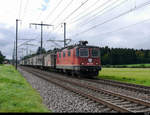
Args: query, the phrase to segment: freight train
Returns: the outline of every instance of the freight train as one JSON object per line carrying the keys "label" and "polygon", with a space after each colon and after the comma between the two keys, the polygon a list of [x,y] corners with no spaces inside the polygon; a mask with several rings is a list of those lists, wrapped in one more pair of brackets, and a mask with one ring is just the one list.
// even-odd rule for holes
{"label": "freight train", "polygon": [[85,41],[80,41],[79,44],[74,45],[59,49],[50,51],[49,52],[45,54],[41,54],[37,55],[27,58],[20,60],[20,65],[27,66],[35,67],[38,68],[51,70],[53,71],[66,73],[75,76],[81,77],[86,76],[88,77],[97,76],[99,72],[101,69],[100,49],[100,48],[96,46],[93,46],[85,45],[89,42]]}

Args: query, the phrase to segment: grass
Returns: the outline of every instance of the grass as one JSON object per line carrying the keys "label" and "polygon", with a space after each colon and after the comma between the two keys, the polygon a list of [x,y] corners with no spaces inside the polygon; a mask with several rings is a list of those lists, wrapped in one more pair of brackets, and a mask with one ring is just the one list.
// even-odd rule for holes
{"label": "grass", "polygon": [[103,67],[110,68],[150,68],[150,64],[128,64],[124,65],[103,65]]}
{"label": "grass", "polygon": [[150,64],[129,64],[124,66],[131,67],[149,67],[150,69]]}
{"label": "grass", "polygon": [[0,68],[0,112],[50,112],[42,103],[42,98],[41,98],[39,93],[37,93],[35,89],[33,89],[29,83],[23,78],[19,72],[15,70],[13,66],[7,65],[1,65]]}
{"label": "grass", "polygon": [[137,84],[141,85],[150,86],[150,68],[102,68],[102,71],[99,72],[99,77],[101,78],[114,80],[124,82]]}

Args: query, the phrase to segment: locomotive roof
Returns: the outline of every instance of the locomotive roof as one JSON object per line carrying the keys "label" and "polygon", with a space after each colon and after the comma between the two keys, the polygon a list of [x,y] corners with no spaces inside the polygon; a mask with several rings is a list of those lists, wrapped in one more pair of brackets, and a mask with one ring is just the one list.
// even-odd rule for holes
{"label": "locomotive roof", "polygon": [[88,46],[84,45],[76,45],[72,46],[68,46],[64,48],[62,48],[56,51],[69,50],[75,48],[100,48],[98,46],[86,45]]}

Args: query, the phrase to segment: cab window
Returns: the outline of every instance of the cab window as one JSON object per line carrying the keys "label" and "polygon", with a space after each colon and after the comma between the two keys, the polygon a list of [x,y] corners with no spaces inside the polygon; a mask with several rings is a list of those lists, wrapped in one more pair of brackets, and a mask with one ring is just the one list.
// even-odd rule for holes
{"label": "cab window", "polygon": [[92,51],[92,57],[99,57],[100,55],[100,50],[96,48],[97,49],[93,48]]}
{"label": "cab window", "polygon": [[87,48],[80,48],[79,52],[79,56],[82,57],[88,57],[89,55],[89,49]]}

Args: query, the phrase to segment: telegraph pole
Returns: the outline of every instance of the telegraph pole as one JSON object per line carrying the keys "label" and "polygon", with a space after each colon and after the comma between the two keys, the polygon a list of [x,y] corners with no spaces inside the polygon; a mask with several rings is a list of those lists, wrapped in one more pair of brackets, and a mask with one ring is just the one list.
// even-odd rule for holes
{"label": "telegraph pole", "polygon": [[37,25],[41,26],[41,52],[42,54],[43,42],[43,26],[52,26],[54,25],[47,24],[43,24],[43,22],[40,23],[42,24],[36,23],[30,23],[30,25]]}
{"label": "telegraph pole", "polygon": [[13,58],[12,56],[13,60],[12,62],[14,63],[12,63],[15,67],[15,42],[14,40],[14,44],[13,53]]}
{"label": "telegraph pole", "polygon": [[18,63],[17,54],[17,50],[18,38],[18,21],[21,21],[17,19],[16,20],[16,70],[17,68],[17,61]]}
{"label": "telegraph pole", "polygon": [[66,45],[66,23],[64,23],[64,48]]}

